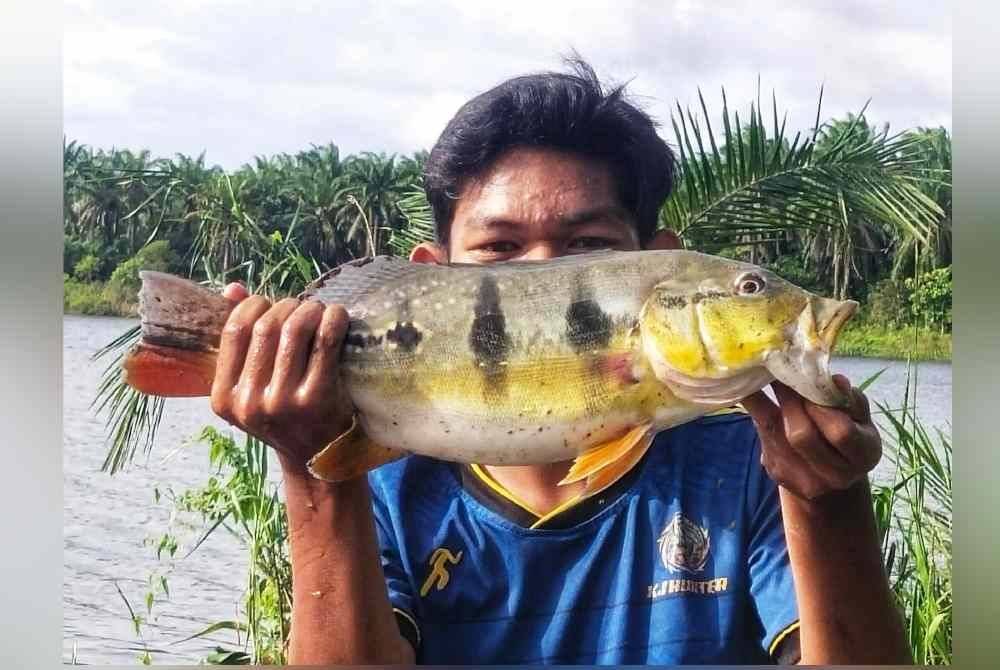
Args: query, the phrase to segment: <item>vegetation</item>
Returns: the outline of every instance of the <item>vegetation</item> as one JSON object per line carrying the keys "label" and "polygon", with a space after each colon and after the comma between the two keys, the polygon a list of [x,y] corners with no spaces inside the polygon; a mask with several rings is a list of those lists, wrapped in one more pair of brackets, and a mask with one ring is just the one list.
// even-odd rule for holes
{"label": "vegetation", "polygon": [[[671,121],[680,162],[680,184],[661,212],[661,225],[678,231],[689,247],[740,258],[770,267],[802,286],[827,295],[858,298],[865,306],[861,319],[845,332],[840,352],[917,358],[950,355],[951,176],[950,139],[944,129],[917,129],[894,135],[869,123],[863,113],[821,123],[821,104],[817,105],[814,129],[791,137],[773,99],[769,117],[758,100],[744,116],[730,111],[723,91],[721,122],[713,128],[705,99],[699,96],[700,114],[678,107]],[[325,268],[372,253],[404,254],[434,233],[430,211],[419,184],[423,153],[401,158],[369,153],[342,158],[334,144],[257,160],[232,172],[205,165],[204,156],[153,160],[147,152],[93,150],[70,141],[65,146],[65,240],[66,309],[119,310],[135,287],[135,269],[158,266],[216,286],[236,278],[269,296],[294,293]],[[942,435],[936,444],[907,410],[882,409],[893,430],[892,451],[898,474],[890,487],[876,487],[876,507],[894,590],[907,616],[912,651],[921,662],[947,662],[951,656],[950,445]],[[251,558],[241,622],[219,622],[202,634],[228,628],[238,635],[235,650],[218,649],[210,660],[217,663],[280,663],[283,659],[290,598],[284,511],[276,491],[266,483],[266,447],[250,438],[240,449],[229,436],[205,431],[215,473],[204,487],[171,497],[180,511],[201,516],[206,529],[191,551],[219,528],[228,528],[244,540]],[[94,405],[107,410],[110,446],[105,468],[113,473],[124,467],[139,448],[149,451],[162,409],[162,399],[148,399],[120,385],[116,358],[135,337],[133,330],[100,352],[111,359]],[[169,530],[157,543],[159,554],[176,552],[178,544]],[[167,583],[151,580],[148,610]]]}
{"label": "vegetation", "polygon": [[914,661],[920,665],[950,664],[952,657],[953,622],[952,537],[952,445],[949,437],[939,431],[933,436],[915,416],[914,407],[895,409],[880,404],[884,438],[887,442],[887,456],[895,466],[894,479],[887,485],[875,486],[873,491],[876,519],[882,541],[883,556],[890,583],[906,622],[906,631]]}

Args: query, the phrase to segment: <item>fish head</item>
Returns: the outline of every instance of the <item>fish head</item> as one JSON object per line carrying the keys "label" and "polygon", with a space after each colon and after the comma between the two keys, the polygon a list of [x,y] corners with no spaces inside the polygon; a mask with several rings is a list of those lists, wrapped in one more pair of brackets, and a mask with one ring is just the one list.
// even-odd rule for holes
{"label": "fish head", "polygon": [[653,286],[640,318],[643,350],[659,380],[681,396],[698,402],[717,403],[735,402],[777,378],[811,401],[828,406],[842,406],[848,400],[833,382],[828,360],[841,328],[856,310],[859,303],[826,299],[802,289],[763,268],[724,259],[701,255],[682,272]]}

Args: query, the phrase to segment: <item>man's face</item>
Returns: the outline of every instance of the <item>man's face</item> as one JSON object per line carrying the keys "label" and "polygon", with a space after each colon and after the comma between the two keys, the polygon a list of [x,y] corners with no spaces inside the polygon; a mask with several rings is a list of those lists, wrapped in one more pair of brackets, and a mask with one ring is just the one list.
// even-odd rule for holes
{"label": "man's face", "polygon": [[464,186],[456,203],[447,250],[426,245],[424,250],[415,250],[413,259],[419,261],[487,263],[516,259],[540,260],[601,249],[637,250],[640,242],[631,216],[619,200],[611,170],[603,163],[552,149],[516,148],[505,153],[484,173]]}

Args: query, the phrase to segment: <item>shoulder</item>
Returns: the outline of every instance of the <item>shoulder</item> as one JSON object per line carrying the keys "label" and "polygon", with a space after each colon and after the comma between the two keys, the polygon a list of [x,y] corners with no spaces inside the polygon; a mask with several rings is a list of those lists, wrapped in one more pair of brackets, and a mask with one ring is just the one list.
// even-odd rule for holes
{"label": "shoulder", "polygon": [[460,482],[453,464],[423,456],[412,455],[384,465],[369,473],[368,480],[376,505],[381,503],[391,509],[398,508],[402,505],[432,505],[449,504],[459,492]]}

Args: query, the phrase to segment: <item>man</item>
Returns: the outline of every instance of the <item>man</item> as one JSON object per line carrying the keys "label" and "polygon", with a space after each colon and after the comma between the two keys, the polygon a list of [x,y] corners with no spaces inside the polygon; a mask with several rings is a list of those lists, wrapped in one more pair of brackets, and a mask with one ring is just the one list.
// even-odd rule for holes
{"label": "man", "polygon": [[[866,476],[881,457],[881,445],[863,394],[838,378],[853,400],[847,411],[818,407],[776,382],[777,406],[762,392],[743,400],[746,411],[711,416],[661,433],[645,458],[609,490],[579,501],[582,484],[558,486],[570,463],[518,467],[460,466],[414,456],[383,466],[368,477],[333,485],[310,477],[305,462],[351,426],[352,409],[337,379],[337,357],[349,318],[341,307],[286,300],[273,304],[233,284],[226,295],[239,302],[224,331],[211,404],[219,415],[275,447],[282,467],[289,520],[294,599],[289,655],[292,663],[750,663],[799,661],[812,664],[908,662],[902,627],[883,574]],[[655,232],[657,213],[672,187],[673,158],[648,117],[624,100],[621,89],[604,92],[590,67],[578,62],[574,73],[513,78],[467,103],[446,128],[426,163],[425,184],[438,226],[437,241],[415,247],[410,260],[436,263],[538,260],[599,249],[676,248],[679,240],[669,231]]]}

